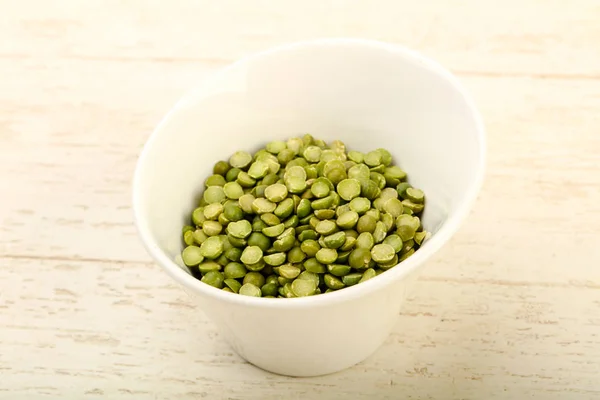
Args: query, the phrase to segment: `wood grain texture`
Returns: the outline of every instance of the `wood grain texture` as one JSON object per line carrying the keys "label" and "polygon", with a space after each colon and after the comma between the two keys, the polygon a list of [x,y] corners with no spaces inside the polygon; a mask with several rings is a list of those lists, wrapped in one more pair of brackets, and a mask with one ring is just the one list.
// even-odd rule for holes
{"label": "wood grain texture", "polygon": [[[22,1],[0,0],[0,137],[0,399],[108,398],[115,399],[276,399],[283,398],[338,399],[594,399],[600,396],[600,90],[600,4],[593,0],[567,2],[542,0],[393,2],[389,1],[173,1]],[[210,322],[157,266],[153,265],[137,239],[130,208],[130,182],[137,155],[153,126],[190,85],[239,57],[283,42],[325,36],[357,36],[403,43],[439,60],[457,74],[474,96],[484,116],[489,136],[489,160],[486,180],[479,201],[463,228],[429,265],[406,304],[394,332],[378,353],[352,369],[322,378],[294,379],[269,374],[250,366],[233,353]]]}

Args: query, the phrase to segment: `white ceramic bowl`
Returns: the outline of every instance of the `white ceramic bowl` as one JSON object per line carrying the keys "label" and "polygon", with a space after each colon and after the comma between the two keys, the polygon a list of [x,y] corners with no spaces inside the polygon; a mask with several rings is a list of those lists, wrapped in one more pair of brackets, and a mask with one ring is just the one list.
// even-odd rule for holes
{"label": "white ceramic bowl", "polygon": [[[449,240],[469,212],[482,183],[485,155],[485,134],[479,113],[457,80],[439,65],[403,47],[372,41],[349,39],[325,39],[282,46],[241,60],[219,72],[179,102],[152,133],[138,161],[133,184],[133,207],[139,233],[148,251],[170,276],[182,285],[213,322],[239,355],[260,368],[284,375],[313,376],[339,371],[365,359],[381,345],[394,326],[407,289],[421,270],[425,261]],[[382,146],[393,153],[395,162],[408,172],[410,182],[425,191],[427,198],[422,224],[434,234],[414,255],[399,265],[369,281],[333,293],[304,298],[284,299],[253,298],[221,291],[198,281],[175,261],[182,249],[181,230],[198,200],[204,179],[211,173],[213,164],[238,150],[256,150],[270,140],[283,139],[308,132],[327,141],[340,139],[351,149],[368,151]],[[201,342],[202,338],[190,330],[190,337]]]}

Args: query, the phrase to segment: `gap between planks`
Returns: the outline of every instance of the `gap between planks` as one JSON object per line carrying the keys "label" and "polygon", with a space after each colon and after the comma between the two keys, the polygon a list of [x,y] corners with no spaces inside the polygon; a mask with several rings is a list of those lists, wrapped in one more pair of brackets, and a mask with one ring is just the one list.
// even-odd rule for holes
{"label": "gap between planks", "polygon": [[[98,61],[121,62],[128,62],[189,63],[200,63],[207,64],[218,67],[227,65],[236,61],[236,59],[216,58],[172,57],[128,57],[77,55],[73,55],[55,57],[60,60]],[[575,73],[546,73],[524,72],[503,72],[466,70],[454,69],[446,67],[454,74],[458,76],[469,77],[500,78],[523,78],[549,80],[600,80],[600,74],[596,73],[585,74]],[[0,54],[0,60],[4,59],[9,60],[25,60],[45,58],[38,56],[26,54]]]}
{"label": "gap between planks", "polygon": [[[496,286],[519,287],[556,288],[584,289],[593,290],[600,290],[600,283],[585,281],[552,282],[532,281],[526,281],[494,279],[460,278],[420,275],[419,280],[425,282],[440,282],[453,284],[472,285],[491,285]],[[151,261],[127,260],[116,260],[92,258],[80,258],[53,256],[48,257],[7,254],[0,256],[0,260],[16,260],[49,261],[66,262],[89,263],[116,264],[128,264],[149,266],[156,264]]]}

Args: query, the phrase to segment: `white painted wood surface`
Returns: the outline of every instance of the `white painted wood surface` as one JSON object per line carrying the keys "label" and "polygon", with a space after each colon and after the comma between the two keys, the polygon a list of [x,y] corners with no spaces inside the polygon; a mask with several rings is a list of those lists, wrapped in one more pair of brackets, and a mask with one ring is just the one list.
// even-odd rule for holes
{"label": "white painted wood surface", "polygon": [[[14,1],[0,0],[0,371],[0,399],[299,399],[600,399],[600,3],[594,0],[423,1],[172,1]],[[321,36],[356,36],[404,43],[440,61],[458,75],[474,96],[484,116],[489,135],[488,175],[480,199],[465,226],[430,264],[399,317],[395,332],[377,354],[351,369],[326,377],[299,379],[270,375],[245,363],[231,351],[205,316],[192,306],[186,295],[150,260],[137,239],[130,208],[130,182],[137,154],[154,125],[191,84],[239,57],[276,44]]]}

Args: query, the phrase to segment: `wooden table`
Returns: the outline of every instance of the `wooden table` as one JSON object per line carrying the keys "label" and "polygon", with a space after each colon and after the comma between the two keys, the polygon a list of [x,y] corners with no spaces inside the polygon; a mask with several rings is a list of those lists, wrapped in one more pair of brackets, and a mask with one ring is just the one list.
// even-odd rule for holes
{"label": "wooden table", "polygon": [[[0,1],[0,289],[0,399],[336,399],[551,399],[597,399],[600,395],[600,5],[596,0],[414,1],[209,1],[175,0]],[[148,135],[167,110],[193,84],[237,58],[280,43],[324,36],[354,36],[404,43],[439,61],[456,73],[473,94],[483,114],[489,134],[489,160],[486,181],[477,205],[464,227],[427,268],[404,307],[394,332],[376,355],[344,372],[312,379],[294,379],[265,373],[244,362],[225,344],[215,328],[172,280],[155,265],[141,246],[132,223],[130,185],[136,157]]]}

